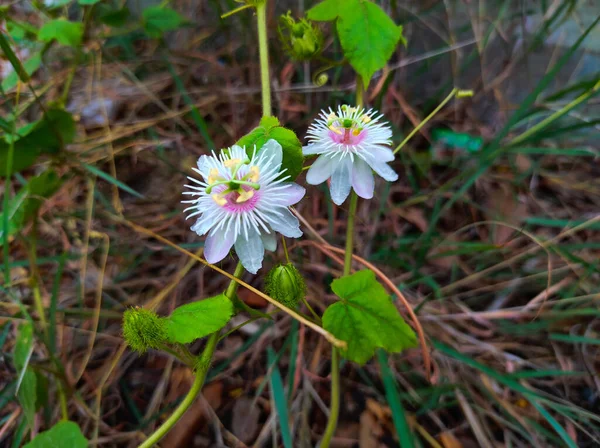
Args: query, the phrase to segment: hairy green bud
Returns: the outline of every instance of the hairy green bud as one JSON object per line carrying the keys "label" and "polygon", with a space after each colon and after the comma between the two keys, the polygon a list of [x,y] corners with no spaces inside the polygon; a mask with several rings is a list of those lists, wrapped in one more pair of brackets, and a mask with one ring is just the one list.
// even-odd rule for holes
{"label": "hairy green bud", "polygon": [[323,35],[319,28],[304,18],[297,21],[291,16],[291,11],[284,15],[280,16],[278,29],[280,40],[286,53],[293,59],[299,61],[304,61],[309,60],[320,54],[323,48]]}
{"label": "hairy green bud", "polygon": [[150,348],[159,348],[167,339],[165,319],[158,316],[155,312],[141,308],[137,307],[126,310],[123,316],[123,335],[128,345],[135,351],[139,353],[144,353]]}
{"label": "hairy green bud", "polygon": [[287,264],[281,264],[273,268],[267,275],[265,281],[265,290],[268,295],[289,308],[294,309],[297,307],[300,300],[305,297],[306,291],[306,284],[299,271],[292,263]]}

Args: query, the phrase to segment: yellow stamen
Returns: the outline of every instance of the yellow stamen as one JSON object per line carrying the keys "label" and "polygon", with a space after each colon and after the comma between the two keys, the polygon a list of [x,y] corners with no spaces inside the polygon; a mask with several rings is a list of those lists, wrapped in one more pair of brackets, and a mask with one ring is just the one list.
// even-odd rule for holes
{"label": "yellow stamen", "polygon": [[212,168],[209,173],[208,182],[210,184],[212,184],[220,180],[224,180],[219,176],[219,172],[217,168]]}
{"label": "yellow stamen", "polygon": [[249,175],[248,180],[255,183],[258,182],[258,181],[260,177],[260,171],[258,166],[251,166],[249,171]]}
{"label": "yellow stamen", "polygon": [[360,135],[360,134],[362,130],[357,128],[358,129],[354,129],[352,132],[353,135],[356,136]]}
{"label": "yellow stamen", "polygon": [[329,129],[335,133],[340,134],[338,135],[342,135],[342,131],[340,130],[336,127],[332,125],[328,127],[330,128]]}
{"label": "yellow stamen", "polygon": [[333,113],[330,113],[327,117],[328,121],[332,121],[338,118],[335,113],[331,112]]}
{"label": "yellow stamen", "polygon": [[244,190],[243,192],[238,195],[240,196],[236,199],[236,203],[242,203],[247,201],[253,197],[254,195],[254,190],[250,190],[246,191]]}
{"label": "yellow stamen", "polygon": [[242,159],[235,158],[233,159],[225,160],[223,163],[225,167],[230,168],[232,168],[240,164],[241,160]]}
{"label": "yellow stamen", "polygon": [[371,117],[367,116],[369,115],[364,115],[361,117],[361,121],[366,124],[372,121]]}
{"label": "yellow stamen", "polygon": [[346,111],[351,114],[356,112],[357,110],[357,108],[355,107],[348,107]]}
{"label": "yellow stamen", "polygon": [[216,193],[216,194],[211,195],[212,199],[220,206],[225,206],[223,205],[227,204],[227,200],[220,194]]}

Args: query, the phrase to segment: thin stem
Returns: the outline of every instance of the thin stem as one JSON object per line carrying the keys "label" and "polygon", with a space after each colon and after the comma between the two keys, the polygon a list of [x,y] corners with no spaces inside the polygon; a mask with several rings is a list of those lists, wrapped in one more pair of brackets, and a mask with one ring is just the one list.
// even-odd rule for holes
{"label": "thin stem", "polygon": [[[149,448],[161,440],[174,426],[193,403],[200,392],[202,388],[211,363],[212,358],[217,344],[220,339],[220,331],[211,334],[202,353],[197,359],[194,383],[183,400],[168,419],[137,448]],[[244,270],[242,265],[239,262],[234,272],[234,277],[230,282],[225,293],[230,299],[235,295],[238,285],[237,279],[242,275]]]}
{"label": "thin stem", "polygon": [[355,217],[358,199],[358,197],[354,191],[352,191],[350,199],[350,205],[347,225],[346,242],[345,251],[344,268],[343,275],[345,276],[350,275],[351,271],[353,246]]}
{"label": "thin stem", "polygon": [[282,235],[281,237],[282,243],[283,248],[286,261],[289,265],[290,261],[289,255],[288,251],[285,239],[286,238]]}
{"label": "thin stem", "polygon": [[[243,301],[237,297],[236,292],[238,287],[238,283],[232,280],[232,283],[230,283],[225,293],[229,299],[233,302],[235,308],[246,311],[252,318],[263,318],[272,319],[269,315],[253,308],[249,306]],[[240,278],[244,271],[243,265],[239,261],[233,275],[236,278]]]}
{"label": "thin stem", "polygon": [[263,117],[267,117],[272,115],[269,64],[268,49],[266,16],[267,0],[265,0],[256,6],[257,16],[258,35],[259,47],[259,53],[261,77]]}
{"label": "thin stem", "polygon": [[223,19],[235,14],[245,9],[252,7],[252,5],[250,4],[246,4],[228,12],[221,15],[222,20]]}
{"label": "thin stem", "polygon": [[301,299],[304,304],[308,309],[315,319],[317,323],[321,323],[321,319],[318,315],[310,305],[308,301],[307,301],[305,297],[301,297],[303,298]]}
{"label": "thin stem", "polygon": [[173,427],[193,403],[202,389],[210,364],[213,355],[219,338],[219,332],[214,332],[209,338],[205,348],[200,357],[197,364],[197,368],[194,383],[183,400],[167,420],[147,439],[138,448],[149,448],[162,439]]}
{"label": "thin stem", "polygon": [[419,125],[415,127],[411,133],[397,146],[393,152],[396,154],[416,133],[432,118],[452,99],[454,98],[460,89],[454,88],[446,98],[438,105],[434,111],[427,116]]}
{"label": "thin stem", "polygon": [[364,86],[362,80],[363,79],[359,76],[356,80],[356,104],[359,108],[363,106],[364,104]]}
{"label": "thin stem", "polygon": [[340,382],[339,359],[339,350],[335,347],[332,346],[331,371],[331,394],[330,413],[328,423],[323,437],[319,446],[319,448],[328,448],[336,428],[339,415],[340,401]]}

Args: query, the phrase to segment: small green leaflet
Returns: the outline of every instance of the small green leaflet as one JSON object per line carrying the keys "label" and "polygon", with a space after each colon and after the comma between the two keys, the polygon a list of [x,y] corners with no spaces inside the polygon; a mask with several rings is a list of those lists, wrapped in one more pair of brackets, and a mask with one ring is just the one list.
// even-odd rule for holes
{"label": "small green leaflet", "polygon": [[34,424],[36,408],[36,398],[37,392],[36,375],[28,366],[33,350],[33,326],[29,321],[19,326],[14,352],[14,363],[19,375],[17,383],[17,397],[29,426]]}
{"label": "small green leaflet", "polygon": [[186,19],[173,9],[158,6],[146,8],[143,12],[143,23],[145,31],[150,37],[157,38],[161,37],[164,32],[175,30],[186,23]]}
{"label": "small green leaflet", "polygon": [[[24,187],[10,200],[8,210],[8,235],[10,236],[18,232],[37,211],[42,204],[44,199],[53,195],[61,185],[62,181],[53,169],[49,169],[39,175],[31,178],[25,187]],[[0,214],[0,238],[2,238],[4,233],[3,218],[4,210]],[[0,240],[0,247],[2,242]]]}
{"label": "small green leaflet", "polygon": [[[33,54],[30,58],[25,61],[22,65],[24,69],[28,76],[30,76],[38,70],[41,65],[42,61],[41,53],[38,52]],[[19,79],[18,74],[13,71],[5,77],[2,81],[1,86],[4,91],[8,91],[12,89],[16,86]]]}
{"label": "small green leaflet", "polygon": [[346,350],[342,350],[342,355],[348,359],[362,365],[374,355],[377,348],[382,348],[389,352],[397,353],[407,348],[417,347],[417,340],[413,331],[404,321],[383,286],[377,282],[374,273],[370,270],[364,270],[351,275],[334,280],[331,286],[333,291],[341,300],[329,306],[323,316],[323,327],[336,337],[347,342],[348,346]]}
{"label": "small green leaflet", "polygon": [[[47,109],[43,119],[20,128],[17,132],[19,138],[15,138],[12,172],[18,172],[32,165],[40,154],[47,153],[57,153],[63,146],[72,142],[76,132],[76,126],[72,115],[67,111],[57,108]],[[4,139],[0,139],[0,176],[4,176],[6,172],[6,164],[8,156],[11,136],[5,134]]]}
{"label": "small green leaflet", "polygon": [[365,87],[368,85],[374,73],[384,67],[393,54],[399,42],[407,45],[402,33],[402,26],[397,26],[387,14],[376,4],[368,0],[325,0],[308,11],[307,16],[310,20],[321,21],[336,21],[336,27],[345,56],[358,74],[362,77]]}
{"label": "small green leaflet", "polygon": [[88,441],[83,435],[78,425],[71,421],[61,421],[48,430],[40,433],[30,442],[23,447],[26,448],[61,448],[65,447],[72,448],[88,448]]}
{"label": "small green leaflet", "polygon": [[75,47],[79,46],[81,42],[83,34],[83,27],[81,23],[69,21],[65,19],[56,19],[51,21],[50,21],[43,25],[38,34],[38,39],[43,42],[49,42],[54,40],[63,45]]}
{"label": "small green leaflet", "polygon": [[186,304],[175,309],[171,315],[167,318],[167,337],[170,342],[179,343],[188,343],[208,335],[217,331],[224,327],[229,321],[234,311],[233,305],[229,298],[223,294],[214,297]]}
{"label": "small green leaflet", "polygon": [[257,154],[263,146],[268,140],[273,139],[277,141],[282,147],[283,157],[281,169],[288,170],[283,174],[291,176],[287,181],[294,181],[301,172],[304,160],[302,152],[302,145],[296,135],[292,130],[282,127],[276,117],[263,117],[260,122],[259,126],[255,128],[236,142],[238,146],[245,147],[247,155],[251,158],[255,145]]}

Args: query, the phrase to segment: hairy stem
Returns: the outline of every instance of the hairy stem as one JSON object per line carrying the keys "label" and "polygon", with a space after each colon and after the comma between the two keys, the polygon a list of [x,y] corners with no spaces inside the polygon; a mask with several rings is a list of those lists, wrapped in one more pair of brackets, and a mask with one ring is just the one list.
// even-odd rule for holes
{"label": "hairy stem", "polygon": [[261,78],[263,117],[272,116],[271,101],[270,74],[269,69],[268,45],[267,36],[267,27],[266,18],[267,0],[265,0],[256,6],[257,16],[258,35]]}
{"label": "hairy stem", "polygon": [[[201,391],[209,369],[216,346],[219,340],[220,331],[218,331],[210,335],[203,351],[197,359],[195,377],[193,384],[183,400],[167,420],[138,447],[140,448],[149,448],[162,439],[175,425],[193,403]],[[235,296],[238,284],[233,278],[229,284],[225,293],[230,299]],[[234,274],[234,278],[239,278],[244,272],[241,262],[237,264]]]}

